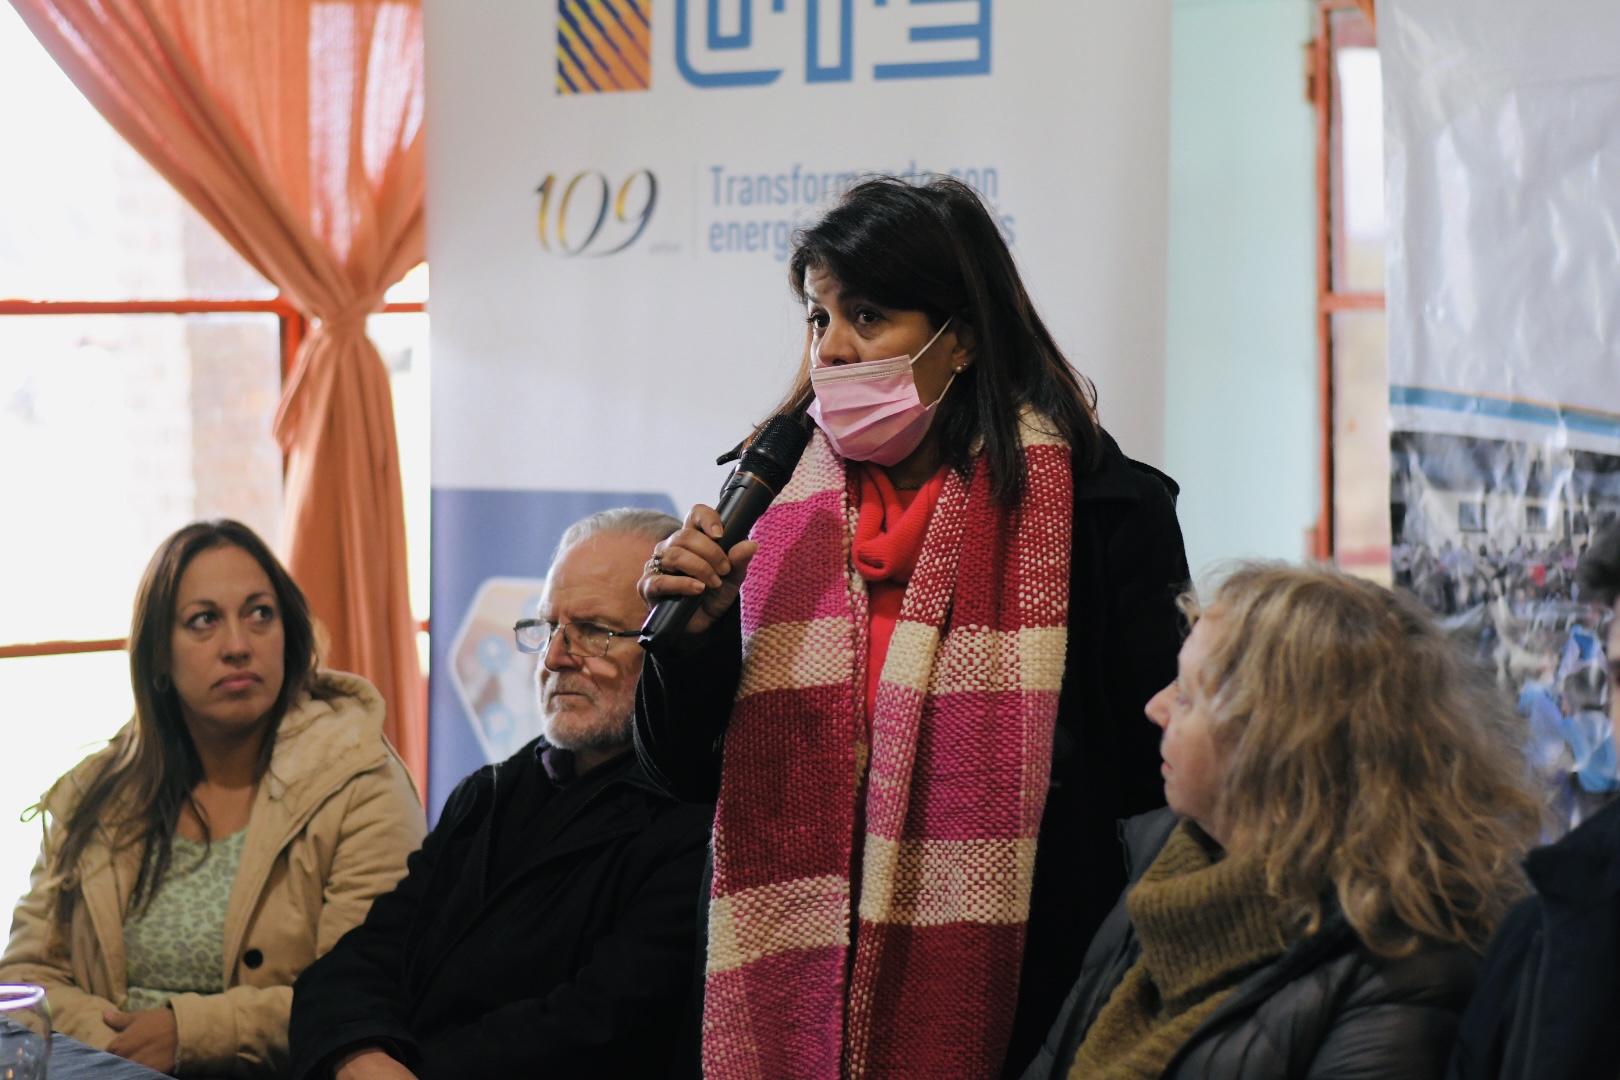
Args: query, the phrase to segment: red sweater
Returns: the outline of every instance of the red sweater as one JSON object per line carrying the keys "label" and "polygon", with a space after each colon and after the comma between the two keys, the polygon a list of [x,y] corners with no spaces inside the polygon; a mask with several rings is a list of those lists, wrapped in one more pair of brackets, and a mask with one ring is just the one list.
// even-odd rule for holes
{"label": "red sweater", "polygon": [[865,465],[859,471],[859,510],[852,552],[855,567],[869,586],[869,644],[866,685],[866,706],[870,716],[885,656],[902,606],[905,588],[915,568],[935,504],[944,484],[945,468],[938,470],[921,488],[910,491],[898,490],[880,467]]}

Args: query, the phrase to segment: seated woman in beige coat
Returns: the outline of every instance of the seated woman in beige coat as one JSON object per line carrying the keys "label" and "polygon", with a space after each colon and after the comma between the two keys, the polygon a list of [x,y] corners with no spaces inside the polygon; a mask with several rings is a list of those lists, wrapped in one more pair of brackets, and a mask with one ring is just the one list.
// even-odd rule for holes
{"label": "seated woman in beige coat", "polygon": [[426,830],[422,808],[406,772],[382,737],[383,703],[373,686],[356,676],[316,669],[315,634],[304,596],[262,541],[239,522],[189,524],[165,541],[149,564],[137,594],[129,645],[136,715],[105,748],[69,771],[40,801],[47,820],[44,845],[0,963],[0,981],[44,984],[58,1031],[162,1071],[237,1076],[268,1075],[285,1066],[292,985],[299,972],[362,920],[374,898],[394,886]]}

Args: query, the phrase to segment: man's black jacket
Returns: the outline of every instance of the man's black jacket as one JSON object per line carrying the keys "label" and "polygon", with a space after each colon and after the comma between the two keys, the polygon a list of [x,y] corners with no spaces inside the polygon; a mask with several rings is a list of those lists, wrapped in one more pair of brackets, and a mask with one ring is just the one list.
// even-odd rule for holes
{"label": "man's black jacket", "polygon": [[691,988],[699,882],[713,812],[708,807],[679,804],[652,786],[630,754],[560,786],[541,764],[544,744],[537,739],[501,764],[480,769],[458,785],[399,886],[376,901],[366,920],[302,974],[295,986],[290,1032],[293,1077],[324,1077],[338,1052],[369,1043],[383,1046],[425,1079],[543,1075],[550,1077],[648,1076],[662,1074]]}
{"label": "man's black jacket", "polygon": [[1477,993],[1465,1015],[1451,1065],[1452,1080],[1610,1080],[1620,1073],[1620,804],[1613,803],[1556,844],[1532,852],[1525,865],[1537,894],[1521,903],[1504,920],[1487,952]]}

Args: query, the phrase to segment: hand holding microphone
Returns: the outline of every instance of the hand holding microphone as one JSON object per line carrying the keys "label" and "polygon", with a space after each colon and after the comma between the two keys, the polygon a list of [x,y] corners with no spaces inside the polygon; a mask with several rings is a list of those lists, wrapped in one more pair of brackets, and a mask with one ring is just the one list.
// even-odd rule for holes
{"label": "hand holding microphone", "polygon": [[[668,609],[672,601],[693,600],[691,613],[684,628],[685,633],[701,634],[727,613],[735,601],[749,563],[758,546],[755,541],[743,539],[727,550],[719,545],[725,529],[716,510],[700,503],[691,509],[681,529],[656,546],[654,557],[638,582],[638,590],[655,612]],[[644,625],[642,643],[646,646],[651,633]]]}
{"label": "hand holding microphone", "polygon": [[640,644],[655,651],[670,644],[684,633],[703,633],[734,604],[749,563],[759,545],[745,537],[790,478],[809,439],[809,429],[802,413],[773,416],[748,446],[722,492],[716,509],[699,504],[689,513],[681,530],[659,543],[637,586],[641,595],[653,608],[641,630]]}

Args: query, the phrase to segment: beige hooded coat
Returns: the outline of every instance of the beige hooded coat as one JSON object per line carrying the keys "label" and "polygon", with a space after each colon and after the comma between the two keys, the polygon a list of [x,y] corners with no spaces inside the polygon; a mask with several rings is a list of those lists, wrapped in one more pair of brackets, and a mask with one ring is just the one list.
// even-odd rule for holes
{"label": "beige hooded coat", "polygon": [[[374,898],[394,887],[425,833],[425,814],[406,770],[382,736],[384,705],[375,688],[358,676],[323,670],[320,681],[341,695],[324,702],[306,696],[293,704],[279,727],[268,770],[259,785],[224,923],[224,993],[209,995],[183,993],[170,999],[178,1034],[177,1073],[240,1076],[272,1075],[287,1064],[287,1030],[294,980],[303,969],[364,918]],[[9,943],[0,959],[0,982],[28,982],[46,986],[55,1029],[102,1049],[116,1034],[102,1021],[103,1010],[120,1005],[127,991],[122,925],[141,857],[138,849],[111,850],[106,830],[98,830],[76,862],[82,891],[66,934],[52,934],[55,897],[48,872],[67,817],[84,787],[113,751],[109,748],[87,758],[56,783],[41,801],[47,813],[45,841],[27,893],[15,910]]]}

